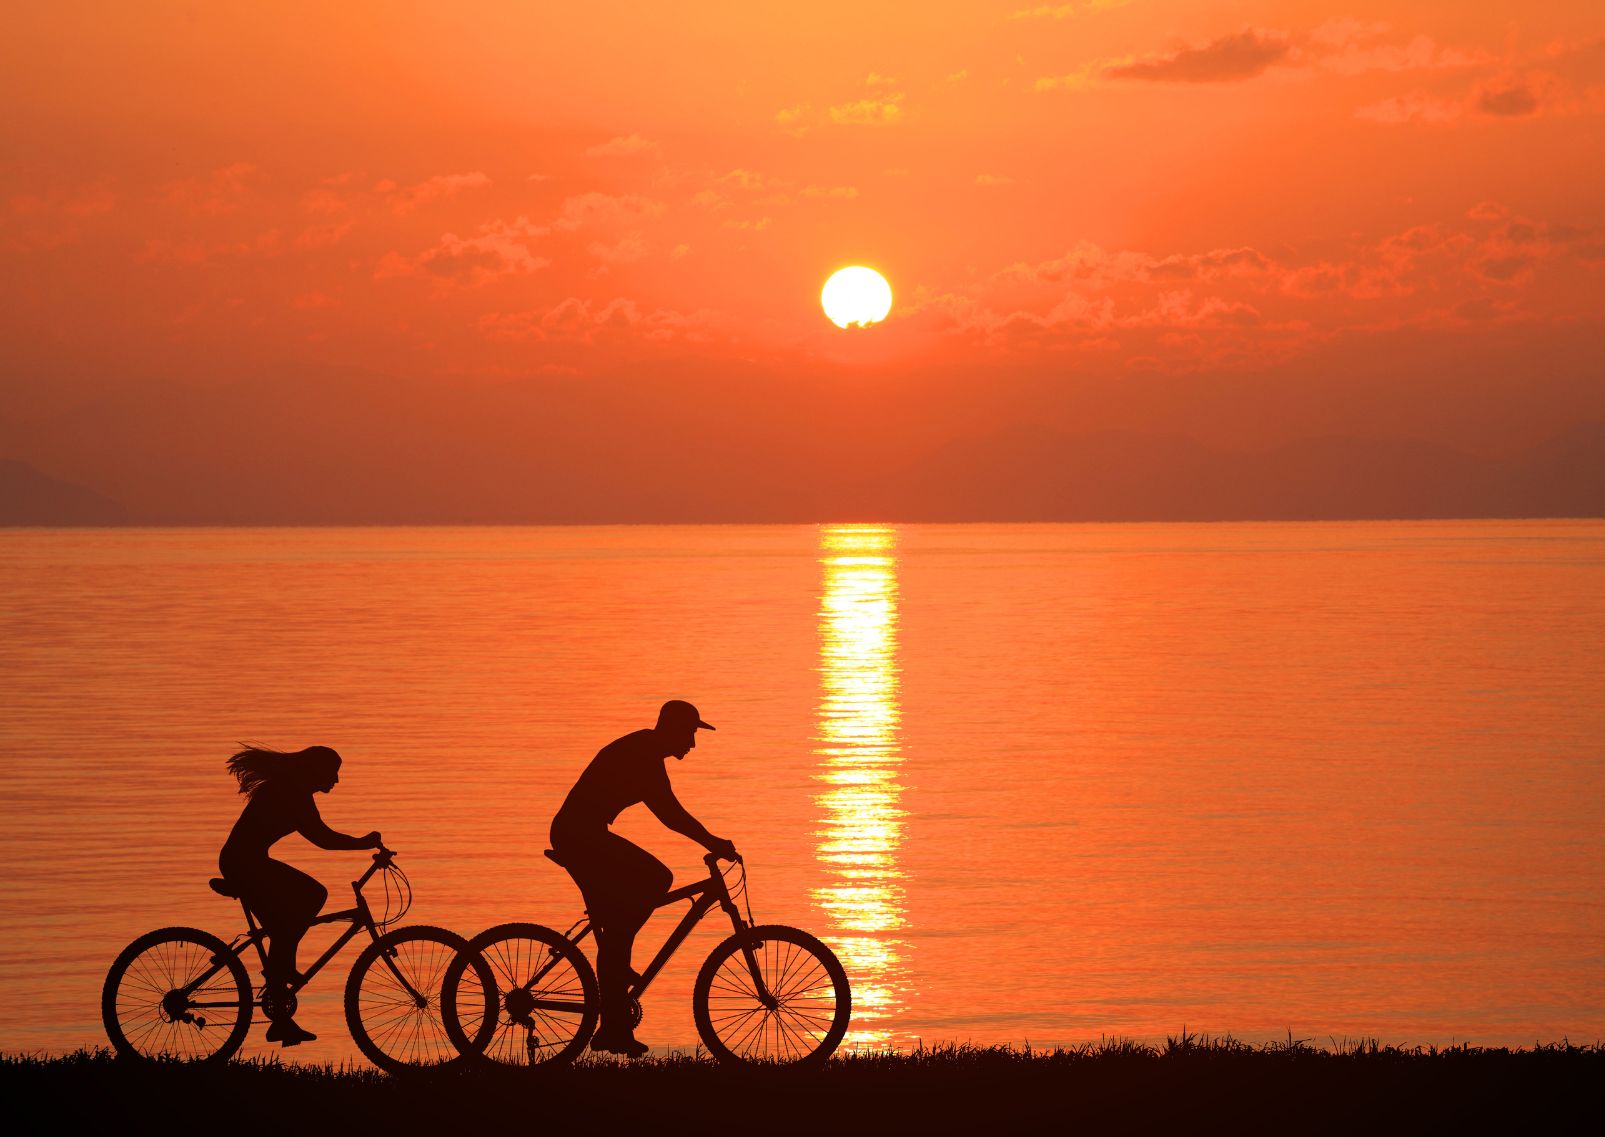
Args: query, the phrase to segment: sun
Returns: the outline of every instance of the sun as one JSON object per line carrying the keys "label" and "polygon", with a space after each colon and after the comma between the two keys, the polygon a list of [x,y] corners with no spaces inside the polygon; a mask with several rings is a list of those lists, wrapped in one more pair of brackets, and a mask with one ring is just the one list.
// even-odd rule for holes
{"label": "sun", "polygon": [[873,269],[862,266],[850,266],[837,271],[826,281],[821,294],[821,303],[826,316],[841,329],[855,326],[864,327],[884,320],[892,307],[892,291],[886,279]]}

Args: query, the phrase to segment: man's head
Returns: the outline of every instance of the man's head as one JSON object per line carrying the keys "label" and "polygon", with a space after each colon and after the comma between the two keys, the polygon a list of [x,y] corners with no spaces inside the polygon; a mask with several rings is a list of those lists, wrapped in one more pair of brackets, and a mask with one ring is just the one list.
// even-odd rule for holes
{"label": "man's head", "polygon": [[660,710],[655,730],[663,740],[669,752],[679,759],[683,759],[691,749],[695,748],[695,734],[698,729],[714,730],[713,726],[701,720],[696,707],[684,700],[671,700],[663,704]]}

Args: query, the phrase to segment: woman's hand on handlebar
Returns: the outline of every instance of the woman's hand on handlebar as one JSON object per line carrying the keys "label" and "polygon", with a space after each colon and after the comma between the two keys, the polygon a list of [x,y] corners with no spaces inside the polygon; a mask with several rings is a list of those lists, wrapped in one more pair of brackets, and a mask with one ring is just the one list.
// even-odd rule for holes
{"label": "woman's hand on handlebar", "polygon": [[369,848],[382,852],[387,851],[383,843],[381,835],[379,831],[371,831],[360,838],[364,844],[360,847]]}

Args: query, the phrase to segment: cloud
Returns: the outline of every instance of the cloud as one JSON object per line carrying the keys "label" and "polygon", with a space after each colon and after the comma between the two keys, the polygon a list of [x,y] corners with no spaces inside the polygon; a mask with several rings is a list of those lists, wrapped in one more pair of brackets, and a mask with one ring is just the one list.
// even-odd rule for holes
{"label": "cloud", "polygon": [[974,185],[986,187],[1000,187],[1014,184],[1014,179],[1004,175],[996,175],[988,173],[980,173],[974,179]]}
{"label": "cloud", "polygon": [[1271,273],[1275,266],[1272,261],[1251,247],[1222,248],[1194,254],[1173,254],[1162,257],[1130,250],[1109,251],[1089,242],[1080,242],[1062,256],[1033,264],[1018,263],[997,273],[998,280],[1036,284],[1055,284],[1066,281],[1079,281],[1095,287],[1107,287],[1115,284],[1194,280],[1211,282]]}
{"label": "cloud", "polygon": [[813,186],[808,186],[799,191],[798,196],[805,198],[826,199],[854,199],[859,197],[859,190],[853,186],[837,186],[833,187]]}
{"label": "cloud", "polygon": [[279,229],[273,228],[243,240],[206,241],[190,238],[171,240],[164,238],[152,238],[147,241],[137,259],[148,263],[187,266],[195,266],[220,258],[277,257],[284,252],[283,235]]}
{"label": "cloud", "polygon": [[1202,47],[1182,49],[1170,55],[1151,56],[1131,63],[1108,68],[1104,73],[1108,78],[1160,82],[1213,83],[1250,79],[1262,74],[1273,65],[1286,60],[1292,52],[1292,43],[1281,35],[1251,29],[1219,38]]}
{"label": "cloud", "polygon": [[1458,121],[1470,115],[1498,118],[1529,118],[1541,115],[1585,113],[1588,109],[1586,103],[1568,95],[1564,84],[1554,75],[1540,72],[1527,74],[1503,74],[1478,84],[1463,98],[1448,99],[1417,91],[1360,107],[1355,112],[1356,117],[1386,125],[1410,123],[1440,125]]}
{"label": "cloud", "polygon": [[379,182],[374,189],[381,193],[397,193],[391,208],[399,215],[409,213],[426,204],[454,197],[464,191],[488,187],[493,179],[479,170],[457,174],[437,175],[398,192],[394,183],[387,180]]}
{"label": "cloud", "polygon": [[489,313],[480,319],[479,328],[489,338],[507,340],[533,340],[587,344],[610,340],[638,339],[654,342],[663,342],[680,339],[703,343],[710,339],[711,318],[704,312],[688,314],[669,309],[644,310],[632,299],[618,298],[602,303],[570,296],[546,311],[538,312]]}
{"label": "cloud", "polygon": [[1357,108],[1354,113],[1356,118],[1385,125],[1398,125],[1407,123],[1440,124],[1457,120],[1463,114],[1463,104],[1455,100],[1449,100],[1419,92],[1412,92],[1404,95],[1391,97]]}
{"label": "cloud", "polygon": [[337,243],[345,237],[351,228],[351,223],[329,223],[308,226],[297,235],[293,243],[296,248],[306,250],[321,248]]}
{"label": "cloud", "polygon": [[648,248],[640,232],[633,232],[625,235],[614,243],[594,242],[588,246],[588,251],[604,264],[613,265],[631,263],[642,259],[648,254]]}
{"label": "cloud", "polygon": [[1055,5],[1041,5],[1014,11],[1006,18],[1010,21],[1039,20],[1062,20],[1082,14],[1115,9],[1127,5],[1132,0],[1081,0],[1077,3],[1066,3]]}
{"label": "cloud", "polygon": [[810,123],[811,105],[806,103],[776,111],[775,120],[776,124],[783,130],[796,136],[800,136],[807,133]]}
{"label": "cloud", "polygon": [[1132,61],[1128,59],[1112,64],[1106,60],[1085,65],[1075,71],[1063,75],[1039,77],[1033,82],[1033,90],[1038,93],[1057,90],[1081,90],[1091,86],[1108,71],[1110,67],[1127,65]]}
{"label": "cloud", "polygon": [[1478,113],[1499,117],[1524,117],[1537,114],[1542,106],[1547,85],[1543,76],[1507,76],[1498,77],[1482,85],[1473,93],[1472,104]]}
{"label": "cloud", "polygon": [[1472,211],[1474,220],[1494,221],[1493,227],[1477,244],[1465,267],[1473,277],[1497,285],[1525,285],[1531,281],[1539,264],[1570,255],[1587,262],[1598,261],[1605,253],[1605,244],[1597,230],[1543,222],[1504,213],[1494,217],[1502,207],[1481,203]]}
{"label": "cloud", "polygon": [[721,176],[718,180],[721,184],[732,185],[743,189],[754,190],[763,189],[769,182],[763,174],[743,168],[736,168]]}
{"label": "cloud", "polygon": [[554,225],[556,229],[570,231],[586,228],[637,224],[647,218],[660,216],[668,209],[664,203],[634,194],[610,195],[595,191],[566,198]]}
{"label": "cloud", "polygon": [[1343,18],[1328,21],[1302,37],[1271,29],[1248,28],[1197,47],[1185,47],[1173,52],[1094,61],[1066,74],[1039,78],[1033,83],[1036,92],[1085,89],[1101,80],[1136,80],[1158,82],[1214,83],[1254,79],[1276,66],[1286,73],[1352,75],[1374,72],[1406,72],[1487,65],[1493,58],[1483,51],[1444,47],[1423,34],[1402,43],[1383,42],[1388,25]]}
{"label": "cloud", "polygon": [[119,197],[108,185],[96,184],[72,190],[36,193],[20,193],[12,195],[7,203],[14,223],[6,226],[5,248],[55,249],[78,243],[83,237],[86,226],[94,219],[108,216],[118,209]]}
{"label": "cloud", "polygon": [[1196,298],[1190,288],[1162,292],[1151,308],[1119,318],[1115,322],[1116,327],[1222,328],[1229,327],[1247,328],[1257,326],[1264,322],[1262,314],[1253,305],[1216,296]]}
{"label": "cloud", "polygon": [[1417,35],[1404,43],[1379,42],[1389,29],[1386,24],[1363,22],[1349,18],[1338,18],[1324,23],[1312,31],[1300,55],[1322,70],[1343,75],[1355,75],[1373,72],[1400,72],[1460,68],[1487,64],[1492,59],[1483,51],[1443,47],[1427,35]]}
{"label": "cloud", "polygon": [[503,277],[534,272],[550,266],[550,259],[536,254],[530,244],[549,231],[544,227],[532,224],[526,217],[521,216],[512,221],[493,221],[481,226],[475,235],[466,238],[448,232],[432,247],[410,258],[392,251],[381,258],[373,275],[376,280],[419,275],[428,276],[444,284],[482,285]]}
{"label": "cloud", "polygon": [[627,136],[616,137],[586,149],[585,156],[593,158],[616,158],[633,157],[658,152],[659,143],[647,139],[638,134],[631,134]]}
{"label": "cloud", "polygon": [[163,199],[170,204],[199,213],[214,215],[231,212],[240,207],[248,194],[248,184],[256,175],[257,167],[251,163],[237,162],[215,170],[203,177],[172,182],[163,189]]}
{"label": "cloud", "polygon": [[903,120],[903,112],[900,104],[903,98],[901,93],[892,92],[882,95],[875,95],[829,107],[828,115],[831,122],[840,125],[880,127],[898,126]]}

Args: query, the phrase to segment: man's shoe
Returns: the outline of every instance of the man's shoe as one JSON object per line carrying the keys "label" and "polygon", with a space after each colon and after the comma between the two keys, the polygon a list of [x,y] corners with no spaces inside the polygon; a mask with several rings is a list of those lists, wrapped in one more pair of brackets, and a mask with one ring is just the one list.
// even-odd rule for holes
{"label": "man's shoe", "polygon": [[282,1047],[292,1047],[305,1042],[316,1040],[317,1036],[313,1033],[302,1028],[291,1019],[284,1019],[273,1022],[269,1027],[265,1036],[267,1041],[280,1043]]}

